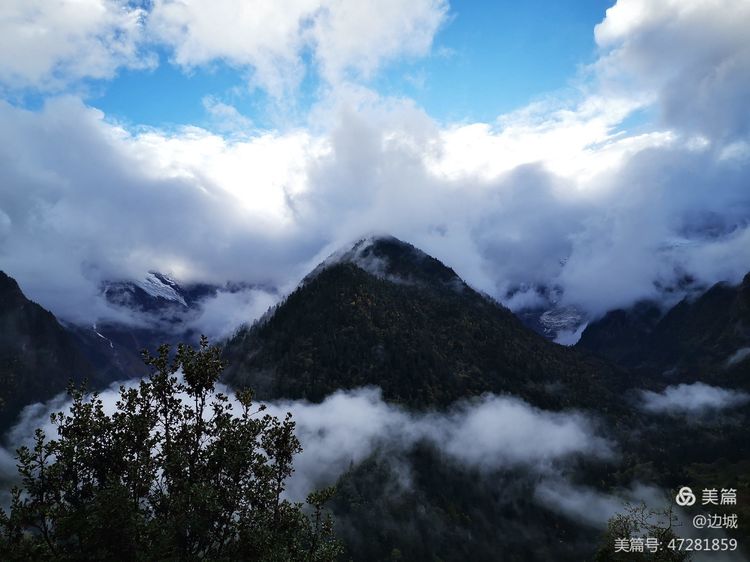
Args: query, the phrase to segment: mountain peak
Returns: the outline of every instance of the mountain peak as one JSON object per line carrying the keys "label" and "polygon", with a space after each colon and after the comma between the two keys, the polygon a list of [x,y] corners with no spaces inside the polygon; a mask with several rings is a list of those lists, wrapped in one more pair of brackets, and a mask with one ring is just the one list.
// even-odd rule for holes
{"label": "mountain peak", "polygon": [[31,302],[26,297],[15,279],[0,270],[0,312],[12,310]]}
{"label": "mountain peak", "polygon": [[91,365],[76,346],[68,332],[58,322],[52,313],[25,297],[17,282],[5,273],[0,273],[0,360],[0,400],[3,404],[0,414],[0,428],[5,429],[26,404],[47,399],[64,390],[70,378],[78,382],[85,378],[98,383],[97,377]]}
{"label": "mountain peak", "polygon": [[18,284],[15,279],[14,279],[2,271],[0,271],[0,294],[7,295],[16,294],[23,295]]}
{"label": "mountain peak", "polygon": [[351,246],[335,252],[314,269],[305,279],[305,283],[319,275],[321,271],[343,263],[350,263],[376,277],[397,283],[461,291],[468,287],[454,271],[438,260],[412,245],[390,235],[375,235],[361,238]]}
{"label": "mountain peak", "polygon": [[179,285],[172,279],[166,275],[153,271],[149,271],[145,278],[137,283],[140,288],[153,297],[167,301],[177,302],[186,308],[188,306],[184,298],[181,294]]}
{"label": "mountain peak", "polygon": [[376,237],[363,239],[325,261],[259,323],[237,333],[223,348],[229,364],[224,379],[233,386],[251,386],[261,399],[286,398],[319,401],[336,390],[373,385],[382,388],[384,398],[418,408],[429,408],[487,392],[510,392],[543,408],[598,407],[625,379],[610,367],[573,350],[552,343],[527,329],[509,310],[471,289],[448,267],[409,244],[392,237]]}

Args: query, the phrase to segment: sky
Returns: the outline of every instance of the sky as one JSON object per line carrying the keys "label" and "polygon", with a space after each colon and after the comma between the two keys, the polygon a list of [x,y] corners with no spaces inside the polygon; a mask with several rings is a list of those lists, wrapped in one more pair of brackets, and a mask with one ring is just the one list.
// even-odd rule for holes
{"label": "sky", "polygon": [[[371,233],[389,233],[412,243],[454,268],[467,282],[513,308],[547,306],[550,293],[558,305],[577,307],[588,319],[647,298],[666,303],[719,281],[738,282],[750,269],[750,46],[750,2],[731,0],[661,0],[485,2],[434,0],[292,0],[268,2],[243,0],[4,0],[0,14],[0,268],[18,280],[26,294],[65,320],[90,323],[111,313],[98,293],[103,280],[140,278],[153,269],[185,282],[245,281],[288,291],[325,256]],[[249,294],[241,303],[249,322],[268,303]],[[232,323],[242,318],[235,300],[230,303]],[[210,318],[221,317],[223,304],[216,302]]]}

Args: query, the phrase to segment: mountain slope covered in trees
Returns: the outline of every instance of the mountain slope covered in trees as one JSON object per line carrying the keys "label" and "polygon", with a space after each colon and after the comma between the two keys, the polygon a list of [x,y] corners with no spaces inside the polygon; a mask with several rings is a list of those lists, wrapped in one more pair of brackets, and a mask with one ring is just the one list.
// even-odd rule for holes
{"label": "mountain slope covered in trees", "polygon": [[24,405],[47,399],[64,390],[71,379],[79,382],[85,378],[97,383],[100,379],[91,363],[80,350],[70,333],[57,321],[53,314],[26,298],[14,279],[0,271],[0,376],[2,380],[0,391],[3,406],[0,410],[0,427],[10,424]]}
{"label": "mountain slope covered in trees", "polygon": [[264,320],[242,331],[227,343],[225,353],[229,363],[227,381],[236,386],[251,386],[264,398],[303,398],[318,401],[335,390],[374,385],[382,388],[385,399],[415,407],[445,406],[458,399],[487,392],[512,393],[544,408],[587,407],[604,410],[616,402],[611,397],[633,383],[626,372],[584,353],[555,344],[526,328],[510,311],[466,285],[451,269],[407,244],[392,238],[380,238],[356,248],[357,254],[323,264]]}
{"label": "mountain slope covered in trees", "polygon": [[577,347],[597,354],[630,369],[659,376],[666,382],[686,383],[700,381],[721,385],[750,389],[750,272],[739,285],[733,286],[726,283],[717,284],[698,296],[686,298],[664,313],[653,303],[643,302],[629,309],[612,311],[586,328]]}

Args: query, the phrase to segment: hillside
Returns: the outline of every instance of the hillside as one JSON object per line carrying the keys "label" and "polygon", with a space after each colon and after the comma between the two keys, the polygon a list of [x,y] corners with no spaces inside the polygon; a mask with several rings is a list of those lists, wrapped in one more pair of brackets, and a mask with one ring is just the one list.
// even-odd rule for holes
{"label": "hillside", "polygon": [[750,389],[750,273],[735,287],[721,282],[697,297],[685,299],[663,314],[653,303],[642,303],[630,309],[612,311],[586,328],[577,347],[597,354],[630,369],[661,375],[664,381],[692,382],[699,380],[708,383]]}
{"label": "hillside", "polygon": [[361,242],[351,250],[322,263],[279,307],[262,322],[237,334],[226,346],[225,354],[230,365],[226,381],[236,386],[252,386],[261,397],[307,398],[316,402],[336,390],[377,384],[387,400],[418,407],[446,405],[460,398],[488,392],[516,394],[541,407],[557,409],[567,407],[608,408],[612,395],[632,383],[624,373],[586,354],[554,344],[525,327],[509,310],[467,286],[451,269],[408,244],[390,237]]}
{"label": "hillside", "polygon": [[94,383],[101,382],[92,365],[80,350],[72,337],[50,312],[25,297],[15,280],[0,271],[0,373],[1,383],[0,394],[3,404],[0,414],[0,428],[8,425],[25,405],[47,399],[65,390],[69,380],[81,381],[86,378]]}
{"label": "hillside", "polygon": [[[738,485],[748,451],[742,440],[747,407],[686,432],[683,417],[646,416],[640,408],[641,389],[663,390],[667,383],[646,367],[633,372],[592,356],[589,350],[559,346],[524,326],[511,312],[467,285],[449,268],[410,245],[392,238],[367,239],[321,263],[284,301],[257,324],[238,333],[224,348],[228,362],[227,381],[234,386],[251,386],[263,398],[303,398],[316,401],[337,390],[376,384],[386,400],[417,409],[442,409],[459,399],[488,392],[518,396],[542,409],[578,409],[598,417],[619,452],[609,463],[583,460],[570,471],[580,483],[612,494],[637,482],[650,482],[667,490],[699,479],[704,472],[723,485]],[[405,452],[378,451],[340,478],[333,508],[350,555],[357,560],[384,560],[396,553],[408,560],[493,560],[500,547],[508,560],[578,560],[591,555],[599,532],[548,510],[533,499],[534,479],[523,471],[498,471],[489,476],[468,471],[427,446]],[[626,333],[612,334],[612,342],[632,345]],[[715,323],[733,331],[731,316],[721,316]],[[517,521],[536,521],[533,529],[517,525]],[[642,323],[659,322],[650,318],[646,309]],[[406,489],[398,488],[403,477],[410,481]]]}

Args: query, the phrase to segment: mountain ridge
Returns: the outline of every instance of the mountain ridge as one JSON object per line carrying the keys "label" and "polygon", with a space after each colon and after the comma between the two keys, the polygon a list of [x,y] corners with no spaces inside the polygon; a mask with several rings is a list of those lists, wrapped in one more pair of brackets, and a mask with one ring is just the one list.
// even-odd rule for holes
{"label": "mountain ridge", "polygon": [[418,248],[391,235],[380,234],[364,237],[355,242],[351,247],[343,248],[333,253],[312,270],[303,280],[303,284],[309,282],[325,269],[341,263],[350,263],[377,277],[399,283],[432,285],[436,284],[457,290],[462,290],[469,287],[453,269]]}
{"label": "mountain ridge", "polygon": [[585,329],[577,346],[635,371],[650,372],[660,376],[665,382],[676,381],[685,383],[701,381],[713,384],[750,389],[750,353],[746,354],[742,350],[750,348],[750,272],[739,284],[717,283],[699,295],[685,298],[669,310],[662,310],[654,302],[641,302],[629,308],[611,311]]}
{"label": "mountain ridge", "polygon": [[0,378],[2,382],[1,398],[3,403],[0,413],[0,427],[6,427],[27,404],[47,399],[65,390],[70,379],[77,383],[88,380],[95,384],[103,382],[92,364],[79,349],[70,333],[60,324],[52,313],[26,297],[15,280],[0,270]]}
{"label": "mountain ridge", "polygon": [[[489,392],[517,394],[540,406],[555,409],[580,406],[603,407],[603,395],[631,384],[626,374],[597,359],[553,343],[526,328],[512,312],[495,301],[469,287],[453,270],[411,245],[391,237],[360,241],[343,257],[323,262],[263,321],[241,331],[225,345],[225,355],[230,365],[225,379],[234,386],[252,386],[262,398],[306,398],[317,402],[333,390],[369,385],[381,386],[386,399],[416,407],[445,406],[461,398]],[[374,274],[361,266],[360,256],[379,260]],[[576,399],[576,388],[586,384],[588,400]]]}

